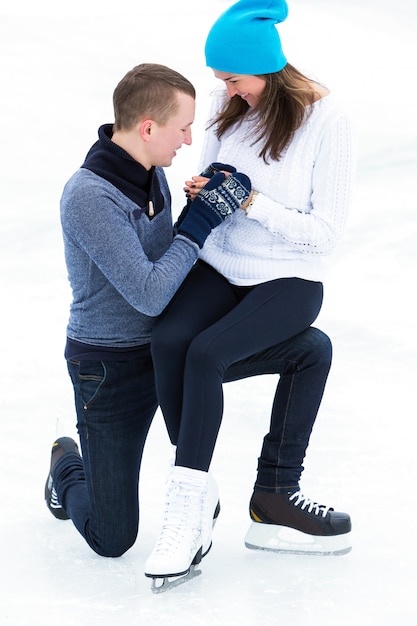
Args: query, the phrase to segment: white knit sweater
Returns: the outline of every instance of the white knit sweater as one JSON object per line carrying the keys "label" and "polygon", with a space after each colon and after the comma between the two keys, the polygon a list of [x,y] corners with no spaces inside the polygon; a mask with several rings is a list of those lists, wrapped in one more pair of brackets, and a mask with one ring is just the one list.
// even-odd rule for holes
{"label": "white knit sweater", "polygon": [[[259,146],[251,146],[253,139],[250,134],[253,125],[247,121],[229,131],[218,141],[212,128],[206,133],[200,165],[201,169],[213,162],[228,163],[250,177],[253,189],[259,193],[248,214],[240,210],[215,229],[208,238],[200,256],[235,285],[251,285],[283,277],[298,277],[314,281],[322,281],[331,262],[334,250],[343,233],[352,190],[354,171],[354,153],[350,120],[330,94],[312,105],[311,115],[297,132],[280,160],[266,164],[259,156]],[[214,93],[211,119],[224,99],[224,90]]]}

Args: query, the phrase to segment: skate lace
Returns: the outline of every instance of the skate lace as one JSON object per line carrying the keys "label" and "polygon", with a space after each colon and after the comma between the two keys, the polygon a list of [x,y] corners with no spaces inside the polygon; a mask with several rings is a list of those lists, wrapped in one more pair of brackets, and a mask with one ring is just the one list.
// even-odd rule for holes
{"label": "skate lace", "polygon": [[201,506],[201,494],[195,492],[191,489],[187,489],[181,486],[176,486],[171,492],[166,504],[164,512],[162,529],[154,549],[154,554],[160,554],[170,553],[179,543],[184,534],[189,528],[191,520],[194,516],[192,533],[196,540],[201,536],[201,518],[197,514]]}
{"label": "skate lace", "polygon": [[52,489],[50,499],[50,506],[53,508],[61,508],[61,505],[58,498],[56,491],[54,487],[52,487]]}
{"label": "skate lace", "polygon": [[289,498],[290,501],[294,501],[294,506],[299,506],[303,510],[307,509],[308,513],[312,513],[316,515],[322,515],[324,518],[330,509],[330,507],[317,503],[303,495],[301,491],[294,492]]}

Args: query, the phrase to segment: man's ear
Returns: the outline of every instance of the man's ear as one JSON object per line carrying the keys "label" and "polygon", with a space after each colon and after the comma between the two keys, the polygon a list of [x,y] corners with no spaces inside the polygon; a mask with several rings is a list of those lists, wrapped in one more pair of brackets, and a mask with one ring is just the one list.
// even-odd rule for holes
{"label": "man's ear", "polygon": [[139,125],[139,129],[138,129],[141,137],[143,141],[148,142],[150,140],[153,130],[155,124],[154,120],[150,119],[145,119],[147,120],[142,120]]}

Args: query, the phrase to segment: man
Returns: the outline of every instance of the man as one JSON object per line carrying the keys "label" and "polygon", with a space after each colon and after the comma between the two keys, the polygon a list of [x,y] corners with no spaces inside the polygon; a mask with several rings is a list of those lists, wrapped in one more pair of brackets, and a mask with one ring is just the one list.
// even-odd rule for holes
{"label": "man", "polygon": [[[191,145],[191,125],[194,119],[195,91],[190,81],[168,67],[154,64],[142,64],[129,71],[115,89],[113,98],[115,122],[100,127],[98,140],[91,148],[82,166],[66,184],[61,201],[61,217],[68,274],[73,293],[65,354],[73,386],[82,457],[74,440],[64,436],[53,443],[50,469],[45,488],[47,508],[59,519],[71,519],[90,547],[99,555],[114,557],[122,555],[136,541],[139,519],[138,482],[144,443],[157,406],[150,343],[152,323],[169,302],[196,261],[206,238],[214,228],[249,199],[250,185],[244,176],[236,173],[226,178],[209,170],[203,174],[210,178],[205,190],[217,198],[214,204],[203,194],[188,204],[173,235],[169,189],[162,168],[169,166],[181,144]],[[297,402],[303,404],[310,377],[314,377],[314,391],[309,392],[308,401],[318,408],[330,366],[331,348],[329,339],[317,329],[310,329],[288,342],[234,365],[226,372],[225,381],[266,373],[281,372],[281,387],[287,376],[299,379]]]}

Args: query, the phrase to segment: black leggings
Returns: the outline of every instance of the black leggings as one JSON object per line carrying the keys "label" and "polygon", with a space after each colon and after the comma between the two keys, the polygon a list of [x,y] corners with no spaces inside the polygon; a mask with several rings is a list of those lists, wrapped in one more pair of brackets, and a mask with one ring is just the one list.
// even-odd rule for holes
{"label": "black leggings", "polygon": [[151,342],[155,371],[157,395],[172,443],[177,445],[176,464],[205,471],[209,468],[223,414],[223,393],[222,386],[227,368],[234,363],[284,341],[300,333],[311,325],[320,311],[323,295],[322,283],[295,278],[283,278],[246,288],[236,287],[205,263],[198,262],[155,325]]}

